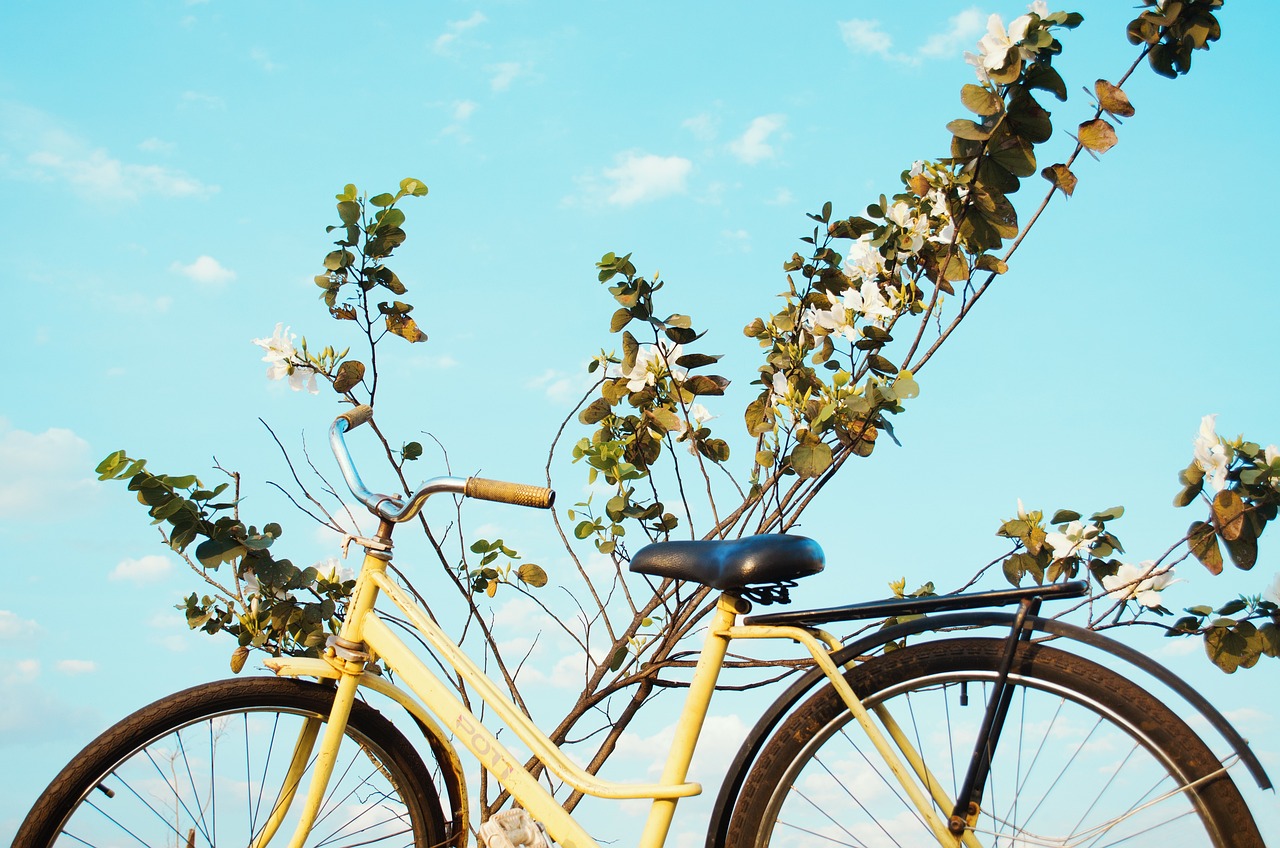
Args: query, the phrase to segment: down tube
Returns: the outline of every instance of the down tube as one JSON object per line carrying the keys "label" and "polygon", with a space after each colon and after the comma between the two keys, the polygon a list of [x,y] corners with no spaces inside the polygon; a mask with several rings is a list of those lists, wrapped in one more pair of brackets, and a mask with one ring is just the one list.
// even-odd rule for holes
{"label": "down tube", "polygon": [[551,794],[532,777],[461,702],[390,629],[375,613],[364,616],[364,636],[366,641],[423,701],[428,710],[439,717],[486,769],[493,773],[498,780],[535,819],[543,824],[553,839],[564,848],[601,848],[560,805]]}

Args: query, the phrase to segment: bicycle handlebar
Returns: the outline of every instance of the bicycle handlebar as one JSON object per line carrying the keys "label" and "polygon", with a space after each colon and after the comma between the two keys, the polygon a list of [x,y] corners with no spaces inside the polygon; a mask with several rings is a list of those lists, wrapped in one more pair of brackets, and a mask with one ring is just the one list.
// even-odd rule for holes
{"label": "bicycle handlebar", "polygon": [[400,496],[374,493],[367,488],[360,478],[344,439],[344,434],[371,419],[373,411],[368,405],[360,405],[337,416],[330,428],[330,445],[348,487],[356,498],[378,517],[396,523],[409,520],[419,512],[428,497],[434,494],[446,492],[473,498],[536,508],[551,508],[556,494],[550,489],[536,486],[474,477],[468,478],[442,476],[425,481],[405,503]]}

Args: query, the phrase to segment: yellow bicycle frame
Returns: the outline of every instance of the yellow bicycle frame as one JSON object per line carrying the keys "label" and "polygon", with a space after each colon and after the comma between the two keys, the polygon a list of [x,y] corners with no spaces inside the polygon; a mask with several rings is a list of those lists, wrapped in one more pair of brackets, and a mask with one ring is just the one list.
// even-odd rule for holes
{"label": "yellow bicycle frame", "polygon": [[[784,639],[802,643],[833,685],[941,845],[979,848],[972,830],[953,836],[938,809],[950,811],[953,805],[904,734],[882,707],[866,710],[829,655],[842,644],[825,631],[789,626],[736,625],[737,617],[750,609],[746,602],[729,595],[719,597],[658,784],[621,783],[597,778],[575,764],[523,713],[402,588],[387,576],[387,554],[367,550],[339,637],[346,644],[364,645],[369,655],[345,659],[331,648],[324,659],[275,658],[266,664],[279,675],[330,678],[338,681],[334,704],[316,751],[313,775],[290,846],[302,847],[323,799],[357,689],[363,685],[404,705],[424,726],[442,766],[461,775],[461,766],[447,736],[452,733],[562,848],[600,848],[545,787],[529,773],[461,701],[451,686],[441,681],[374,611],[375,600],[384,593],[431,647],[554,775],[584,794],[607,799],[653,799],[637,848],[661,848],[667,837],[678,799],[700,794],[702,786],[685,780],[729,643],[734,639]],[[319,721],[308,723],[296,745],[287,787],[295,786],[311,755],[319,729]],[[270,823],[254,844],[258,848],[270,842],[293,800],[294,789],[284,788]],[[368,659],[381,659],[403,683],[408,692],[364,670]],[[455,817],[465,824],[468,820],[464,789]],[[870,715],[874,712],[888,732],[887,738]]]}

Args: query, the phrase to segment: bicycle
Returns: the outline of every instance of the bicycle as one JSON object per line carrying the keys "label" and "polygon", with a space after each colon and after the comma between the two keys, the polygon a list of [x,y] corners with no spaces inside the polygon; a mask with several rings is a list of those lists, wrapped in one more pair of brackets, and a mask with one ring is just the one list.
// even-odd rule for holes
{"label": "bicycle", "polygon": [[[720,593],[659,782],[621,783],[598,778],[571,762],[388,574],[393,526],[417,515],[427,498],[440,492],[547,509],[555,497],[548,489],[476,478],[433,477],[407,499],[368,491],[358,474],[343,437],[373,414],[364,406],[339,415],[330,428],[330,444],[351,492],[380,520],[376,536],[358,540],[365,552],[347,617],[322,658],[271,658],[265,663],[278,676],[238,678],[198,686],[160,700],[120,722],[89,745],[56,777],[19,829],[14,846],[268,844],[466,846],[471,832],[467,783],[455,740],[509,791],[517,804],[475,828],[479,841],[491,848],[544,846],[548,837],[566,848],[598,848],[598,843],[374,610],[379,597],[391,603],[433,650],[563,784],[599,798],[651,800],[640,848],[663,845],[679,800],[701,792],[686,776],[728,646],[735,639],[780,639],[803,644],[814,664],[771,706],[746,738],[722,785],[708,827],[707,846],[776,846],[819,843],[1059,846],[1166,845],[1262,846],[1260,834],[1227,768],[1240,763],[1264,789],[1271,783],[1245,741],[1197,692],[1138,652],[1084,629],[1038,615],[1043,600],[1083,595],[1086,582],[752,615],[751,604],[784,599],[796,580],[823,570],[819,545],[799,536],[765,535],[730,541],[683,541],[652,544],[633,555],[630,571],[708,585]],[[1136,665],[1196,707],[1234,752],[1222,760],[1160,700],[1118,673],[1032,635],[1088,644]],[[425,735],[431,766],[395,725],[356,695],[363,687],[405,707]],[[888,616],[899,622],[844,644],[819,625]],[[996,627],[996,637],[941,635],[941,631]],[[938,637],[890,650],[884,648],[928,631]],[[380,660],[403,685],[369,670]]]}

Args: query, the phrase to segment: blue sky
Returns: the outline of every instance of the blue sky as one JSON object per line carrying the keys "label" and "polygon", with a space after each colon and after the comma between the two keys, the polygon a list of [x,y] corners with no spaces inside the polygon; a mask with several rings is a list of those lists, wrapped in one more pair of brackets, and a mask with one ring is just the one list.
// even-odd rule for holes
{"label": "blue sky", "polygon": [[[594,263],[605,251],[633,252],[640,270],[662,269],[670,309],[695,315],[735,387],[713,411],[724,434],[747,455],[738,423],[757,363],[741,326],[775,306],[782,267],[826,199],[844,216],[889,192],[914,159],[944,156],[972,50],[989,14],[1020,15],[1023,4],[915,2],[774,4],[372,3],[125,2],[66,9],[16,0],[0,5],[0,28],[12,37],[0,59],[0,185],[5,191],[6,399],[0,403],[0,538],[7,552],[0,573],[0,762],[0,809],[0,839],[11,833],[38,790],[84,741],[130,710],[175,688],[225,674],[228,646],[187,631],[173,603],[196,586],[121,487],[92,481],[97,460],[121,446],[163,471],[207,473],[213,458],[244,473],[252,510],[283,523],[294,561],[324,560],[335,551],[263,483],[288,477],[259,416],[290,444],[319,446],[336,404],[266,381],[253,340],[283,322],[315,342],[340,341],[314,293],[334,196],[349,181],[376,194],[413,175],[432,193],[406,206],[408,239],[396,266],[430,340],[388,363],[380,420],[410,437],[427,430],[447,448],[455,471],[538,481],[553,432],[587,384],[587,358],[616,344],[607,329],[613,302],[595,281]],[[992,533],[1017,507],[1129,508],[1115,528],[1134,560],[1154,558],[1194,517],[1169,505],[1202,414],[1219,413],[1219,432],[1280,443],[1269,198],[1276,82],[1265,4],[1234,1],[1222,11],[1223,39],[1177,82],[1141,70],[1126,88],[1138,111],[1100,162],[1081,159],[1076,196],[1056,202],[974,318],[920,376],[921,395],[897,424],[903,448],[885,448],[826,491],[801,528],[824,544],[831,566],[797,602],[882,595],[888,579],[955,585],[1002,550]],[[1127,4],[1090,0],[1059,64],[1073,94],[1066,104],[1050,103],[1058,133],[1044,162],[1066,155],[1066,130],[1091,114],[1081,86],[1118,77],[1131,61]],[[1280,776],[1275,664],[1225,678],[1185,644],[1148,640],[1149,650],[1209,691]],[[1276,541],[1265,538],[1256,571],[1215,580],[1184,565],[1171,607],[1258,591],[1275,577]],[[551,572],[563,561],[542,519],[481,510],[472,526],[497,525]],[[564,505],[584,484],[576,467],[556,466]],[[750,717],[728,698],[714,706],[725,728]],[[1272,839],[1280,841],[1274,795],[1260,796]]]}

